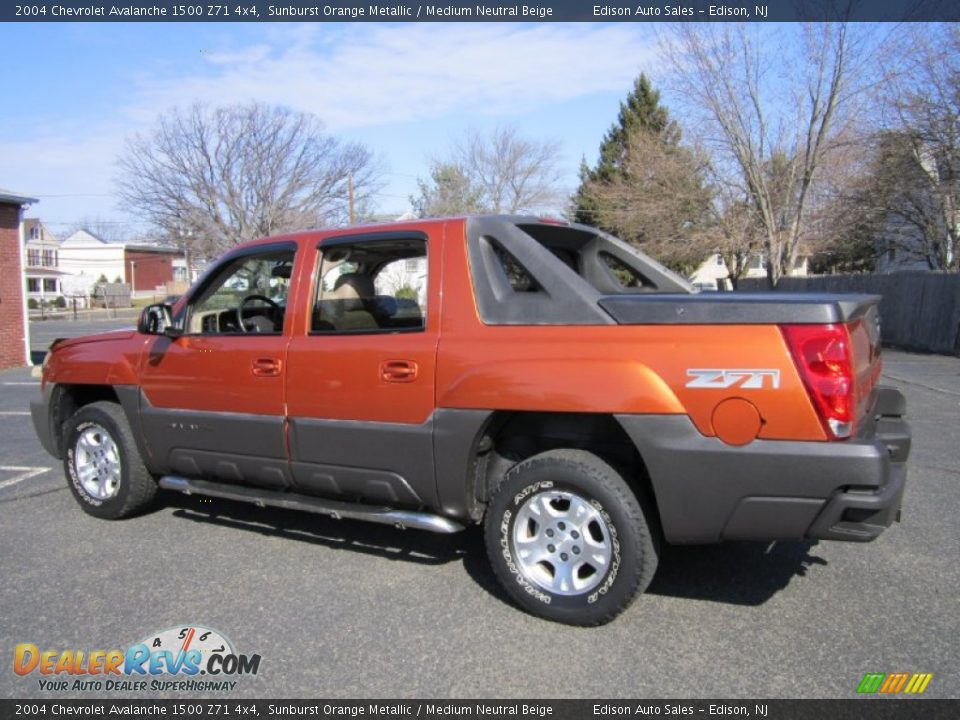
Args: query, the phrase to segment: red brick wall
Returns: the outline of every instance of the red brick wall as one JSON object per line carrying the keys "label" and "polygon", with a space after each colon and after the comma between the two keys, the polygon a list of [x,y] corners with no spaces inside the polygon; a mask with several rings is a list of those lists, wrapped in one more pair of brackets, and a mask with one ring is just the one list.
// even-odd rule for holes
{"label": "red brick wall", "polygon": [[24,342],[25,330],[23,320],[23,278],[20,261],[19,206],[0,203],[0,368],[12,367],[25,365],[25,347]]}
{"label": "red brick wall", "polygon": [[[157,253],[127,249],[125,253],[125,260],[126,278],[129,283],[132,278],[135,283],[133,290],[152,291],[168,282],[173,280],[173,261],[176,255],[172,253]],[[132,262],[136,262],[135,271],[133,273]]]}

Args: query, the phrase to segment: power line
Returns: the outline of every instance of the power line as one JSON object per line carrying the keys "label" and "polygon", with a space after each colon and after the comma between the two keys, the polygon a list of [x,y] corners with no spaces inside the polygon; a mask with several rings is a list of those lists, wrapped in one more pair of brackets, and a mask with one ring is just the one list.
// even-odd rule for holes
{"label": "power line", "polygon": [[73,225],[81,227],[86,226],[124,225],[135,225],[146,226],[146,223],[135,221],[118,221],[96,220],[97,221],[81,220],[65,221],[45,220],[41,218],[35,218],[40,220],[45,225]]}
{"label": "power line", "polygon": [[103,193],[99,194],[89,193],[65,193],[61,194],[37,194],[36,199],[53,198],[87,197],[115,197],[115,194],[111,193]]}

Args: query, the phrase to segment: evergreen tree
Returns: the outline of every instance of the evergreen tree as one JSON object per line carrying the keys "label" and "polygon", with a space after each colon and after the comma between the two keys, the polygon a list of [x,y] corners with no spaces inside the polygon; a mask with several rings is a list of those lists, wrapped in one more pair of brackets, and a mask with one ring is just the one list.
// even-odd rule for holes
{"label": "evergreen tree", "polygon": [[574,199],[574,220],[597,227],[641,248],[665,264],[684,273],[694,269],[708,252],[716,252],[716,234],[713,230],[713,191],[704,180],[705,159],[680,143],[680,129],[659,101],[659,94],[644,75],[640,75],[627,99],[621,103],[617,121],[604,136],[596,166],[592,168],[582,161],[580,172],[580,185]]}
{"label": "evergreen tree", "polygon": [[419,196],[411,196],[411,204],[419,217],[438,217],[483,212],[482,193],[474,184],[462,165],[452,162],[435,161],[431,166],[429,180],[417,178]]}
{"label": "evergreen tree", "polygon": [[557,187],[560,177],[557,163],[558,145],[555,141],[523,137],[513,126],[502,126],[485,133],[472,130],[456,143],[447,157],[431,160],[429,179],[417,178],[419,194],[411,197],[411,204],[420,217],[483,213],[536,214],[555,206],[560,197]]}
{"label": "evergreen tree", "polygon": [[621,102],[617,121],[606,133],[600,146],[599,158],[595,167],[591,168],[582,159],[579,173],[580,184],[573,200],[575,221],[595,225],[599,222],[597,209],[587,190],[590,184],[610,182],[623,177],[630,136],[635,132],[642,129],[659,137],[667,145],[676,146],[680,140],[680,131],[675,122],[669,119],[667,109],[660,104],[660,92],[654,89],[645,74],[641,74],[634,82],[634,87],[625,100]]}

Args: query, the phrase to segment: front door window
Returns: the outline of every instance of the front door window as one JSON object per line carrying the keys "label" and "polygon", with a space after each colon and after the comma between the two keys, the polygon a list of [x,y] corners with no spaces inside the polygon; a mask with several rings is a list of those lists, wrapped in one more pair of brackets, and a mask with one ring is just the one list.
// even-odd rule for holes
{"label": "front door window", "polygon": [[282,334],[294,255],[293,250],[274,250],[266,253],[246,255],[227,263],[217,274],[214,279],[191,303],[187,320],[187,334],[222,334],[241,333]]}

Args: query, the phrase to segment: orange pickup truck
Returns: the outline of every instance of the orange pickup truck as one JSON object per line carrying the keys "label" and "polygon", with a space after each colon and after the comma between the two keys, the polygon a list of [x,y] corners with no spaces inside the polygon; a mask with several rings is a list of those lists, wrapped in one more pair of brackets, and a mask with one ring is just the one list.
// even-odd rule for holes
{"label": "orange pickup truck", "polygon": [[687,282],[623,242],[590,227],[525,217],[496,216],[446,219],[303,232],[244,243],[217,260],[178,305],[147,307],[137,329],[57,341],[45,357],[41,395],[31,409],[43,447],[63,461],[69,486],[83,510],[100,518],[123,518],[144,509],[159,488],[445,533],[482,523],[490,562],[510,596],[523,608],[545,618],[584,626],[609,622],[653,579],[661,543],[711,543],[726,539],[870,541],[899,517],[911,437],[899,391],[877,385],[881,364],[877,296],[695,293]]}

